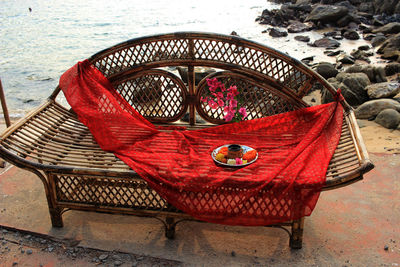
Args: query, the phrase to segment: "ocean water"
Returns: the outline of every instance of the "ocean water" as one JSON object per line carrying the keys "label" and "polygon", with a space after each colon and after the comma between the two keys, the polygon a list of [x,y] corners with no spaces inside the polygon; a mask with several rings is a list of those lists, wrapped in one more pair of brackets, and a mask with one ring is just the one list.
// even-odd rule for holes
{"label": "ocean water", "polygon": [[[242,37],[259,42],[285,52],[298,59],[313,55],[323,58],[323,49],[316,49],[294,40],[292,34],[284,38],[273,38],[262,31],[269,27],[265,25],[259,25],[255,20],[265,8],[272,9],[280,6],[264,0],[233,1],[229,0],[184,0],[117,0],[113,1],[95,0],[37,1],[3,0],[0,4],[0,77],[5,91],[8,108],[12,117],[19,117],[45,100],[57,86],[60,75],[78,61],[82,60],[101,50],[121,42],[140,36],[179,31],[202,31],[229,34],[234,30]],[[357,45],[360,41],[346,42],[341,49],[347,50]],[[307,32],[312,40],[320,38],[321,33]]]}

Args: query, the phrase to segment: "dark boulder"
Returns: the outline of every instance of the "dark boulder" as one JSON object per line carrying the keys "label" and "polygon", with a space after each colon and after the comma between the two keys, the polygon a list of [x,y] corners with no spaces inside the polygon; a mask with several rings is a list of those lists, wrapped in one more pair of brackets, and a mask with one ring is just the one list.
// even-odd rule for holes
{"label": "dark boulder", "polygon": [[320,62],[316,67],[316,72],[326,79],[328,79],[332,77],[337,77],[335,76],[339,73],[338,72],[333,64],[325,62]]}
{"label": "dark boulder", "polygon": [[336,23],[336,21],[342,18],[347,15],[349,11],[346,7],[341,6],[325,5],[317,5],[306,18],[305,21],[309,21],[327,23]]}
{"label": "dark boulder", "polygon": [[297,33],[311,30],[313,28],[308,25],[298,21],[293,21],[288,27],[287,29],[289,33]]}
{"label": "dark boulder", "polygon": [[395,74],[400,73],[400,63],[390,63],[386,65],[384,69],[387,76],[390,76]]}
{"label": "dark boulder", "polygon": [[400,103],[395,100],[391,99],[377,99],[375,100],[371,100],[366,102],[361,105],[355,110],[355,114],[358,119],[367,119],[374,118],[382,111],[386,109],[393,109],[397,111],[400,111]]}
{"label": "dark boulder", "polygon": [[393,109],[384,109],[376,116],[375,121],[377,123],[386,128],[391,129],[395,129],[399,126],[400,122],[400,113],[397,111]]}
{"label": "dark boulder", "polygon": [[[364,88],[371,83],[368,78],[364,73],[357,73],[353,74],[345,73],[339,73],[335,78],[331,78],[328,80],[336,89],[340,88],[342,90],[342,94],[348,103],[353,106],[357,106],[363,103],[369,99],[367,94]],[[324,90],[322,97],[322,103],[327,103],[332,101],[333,99],[330,93]]]}
{"label": "dark boulder", "polygon": [[340,45],[341,44],[337,41],[330,38],[326,38],[326,37],[315,41],[313,44],[313,46],[320,47],[339,47]]}
{"label": "dark boulder", "polygon": [[387,98],[391,98],[395,96],[399,93],[400,93],[400,84],[396,82],[383,82],[379,83],[376,83],[369,85],[365,88],[367,91],[368,96],[372,99]]}
{"label": "dark boulder", "polygon": [[400,13],[400,1],[398,0],[374,0],[373,3],[375,14],[383,14],[381,13],[389,14],[393,14]]}
{"label": "dark boulder", "polygon": [[400,32],[400,23],[398,22],[393,22],[385,25],[372,31],[374,33],[392,34],[396,34]]}
{"label": "dark boulder", "polygon": [[344,38],[351,40],[356,40],[360,39],[360,37],[358,33],[356,31],[352,30],[347,30],[349,31],[346,31],[343,35]]}
{"label": "dark boulder", "polygon": [[399,59],[400,51],[400,33],[399,33],[395,35],[386,40],[380,47],[377,52],[377,53],[382,54],[384,55],[381,57],[389,59],[397,60]]}
{"label": "dark boulder", "polygon": [[383,35],[376,35],[376,36],[372,38],[371,43],[373,47],[376,47],[380,45],[386,41],[388,39]]}
{"label": "dark boulder", "polygon": [[310,37],[301,35],[297,35],[299,36],[295,36],[294,39],[298,41],[307,42],[311,41],[310,40]]}
{"label": "dark boulder", "polygon": [[345,70],[345,72],[350,73],[357,73],[361,72],[366,74],[371,82],[378,83],[382,82],[386,82],[387,80],[384,69],[382,67],[378,67],[371,65],[364,65],[356,64],[352,66],[351,66]]}
{"label": "dark boulder", "polygon": [[345,54],[342,54],[340,55],[336,58],[337,63],[338,62],[340,62],[344,64],[353,64],[355,63],[355,59],[352,57]]}
{"label": "dark boulder", "polygon": [[273,37],[284,37],[288,36],[288,32],[283,30],[284,31],[275,28],[271,28],[270,30],[269,28],[269,35]]}

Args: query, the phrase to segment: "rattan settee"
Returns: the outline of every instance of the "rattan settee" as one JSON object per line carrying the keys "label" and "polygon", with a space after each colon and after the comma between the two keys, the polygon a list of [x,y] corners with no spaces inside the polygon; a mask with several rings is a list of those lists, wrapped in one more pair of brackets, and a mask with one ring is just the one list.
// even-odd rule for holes
{"label": "rattan settee", "polygon": [[[90,62],[104,74],[124,98],[138,111],[153,123],[164,125],[181,125],[194,129],[223,123],[222,111],[205,109],[200,100],[206,88],[205,78],[196,85],[195,76],[202,66],[215,69],[208,77],[215,77],[227,84],[234,84],[243,89],[249,119],[257,118],[285,112],[308,106],[303,99],[315,86],[334,94],[336,90],[320,76],[295,59],[263,45],[233,36],[191,32],[181,32],[133,39],[104,50],[90,57]],[[170,205],[153,190],[131,169],[112,154],[102,151],[93,139],[88,129],[78,121],[73,111],[59,104],[56,98],[60,91],[58,86],[48,99],[39,107],[7,129],[1,136],[0,147],[1,157],[19,167],[35,173],[44,184],[52,225],[56,227],[63,227],[62,214],[69,209],[149,216],[156,218],[164,223],[167,238],[174,238],[175,226],[179,221],[193,219]],[[351,107],[344,101],[345,113],[340,142],[329,165],[323,190],[329,190],[348,185],[362,179],[364,173],[373,168],[364,145]],[[271,226],[285,229],[290,237],[290,248],[301,248],[304,222],[304,218]],[[176,70],[178,66],[187,68],[187,77],[179,77]],[[188,112],[188,123],[180,120]],[[206,123],[196,123],[199,115]],[[200,201],[204,196],[198,196]]]}

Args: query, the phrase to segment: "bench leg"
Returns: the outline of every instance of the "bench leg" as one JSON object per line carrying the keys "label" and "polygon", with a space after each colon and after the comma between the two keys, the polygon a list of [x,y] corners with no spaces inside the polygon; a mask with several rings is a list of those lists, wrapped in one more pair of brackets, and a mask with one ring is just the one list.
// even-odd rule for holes
{"label": "bench leg", "polygon": [[49,208],[50,215],[53,228],[54,227],[63,227],[62,213],[62,209],[58,208]]}
{"label": "bench leg", "polygon": [[176,226],[174,218],[170,217],[167,217],[165,223],[165,236],[169,239],[174,239],[175,233],[175,226]]}
{"label": "bench leg", "polygon": [[295,219],[292,223],[292,229],[289,246],[293,249],[301,249],[302,247],[302,243],[304,224],[304,216],[303,218],[296,220]]}

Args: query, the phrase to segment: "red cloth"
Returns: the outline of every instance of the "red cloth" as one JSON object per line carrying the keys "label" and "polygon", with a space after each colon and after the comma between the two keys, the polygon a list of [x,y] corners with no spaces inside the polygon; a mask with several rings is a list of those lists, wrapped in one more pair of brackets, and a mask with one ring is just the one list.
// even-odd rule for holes
{"label": "red cloth", "polygon": [[[141,176],[155,190],[172,205],[200,220],[231,225],[265,225],[297,219],[310,214],[314,208],[325,180],[328,165],[340,138],[343,115],[343,106],[337,102],[311,107],[263,118],[222,125],[200,130],[187,130],[165,127],[161,129],[154,126],[131,107],[115,90],[101,72],[86,60],[77,64],[61,76],[60,85],[69,103],[78,116],[80,121],[87,126],[102,149],[113,153]],[[227,168],[216,166],[210,155],[213,149],[225,144],[237,143],[255,148],[259,154],[258,160],[251,165],[241,168]]]}

